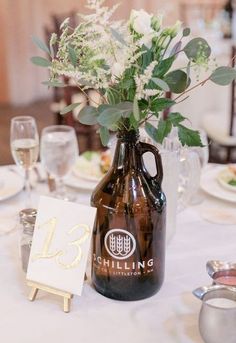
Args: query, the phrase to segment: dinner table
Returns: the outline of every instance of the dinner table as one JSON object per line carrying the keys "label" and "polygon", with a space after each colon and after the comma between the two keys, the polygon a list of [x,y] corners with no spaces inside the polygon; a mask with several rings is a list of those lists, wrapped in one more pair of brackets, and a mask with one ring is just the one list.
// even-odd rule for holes
{"label": "dinner table", "polygon": [[[33,303],[28,300],[29,289],[26,283],[26,275],[22,270],[19,252],[19,244],[21,233],[18,214],[24,207],[24,194],[23,190],[9,198],[0,200],[0,309],[1,313],[0,326],[0,342],[5,343],[90,343],[94,342],[109,343],[127,342],[134,343],[203,343],[198,327],[198,319],[201,303],[191,292],[198,287],[211,284],[212,282],[206,271],[206,263],[210,260],[236,261],[236,192],[231,200],[221,196],[216,184],[212,185],[212,189],[206,189],[211,183],[210,176],[216,173],[221,166],[209,163],[202,172],[203,188],[198,195],[200,200],[178,213],[176,232],[166,247],[165,280],[159,292],[155,295],[145,300],[125,302],[113,300],[105,297],[96,292],[91,283],[89,262],[87,269],[87,279],[84,284],[82,295],[73,297],[70,312],[65,314],[62,310],[61,297],[47,293],[41,292]],[[47,183],[35,179],[32,187],[33,203],[36,209],[40,195],[50,195],[48,190]],[[74,187],[73,191],[77,196],[77,202],[89,205],[92,189],[86,189],[81,181],[81,187]],[[2,174],[11,172],[18,175],[18,167],[10,166],[1,166],[0,170]]]}

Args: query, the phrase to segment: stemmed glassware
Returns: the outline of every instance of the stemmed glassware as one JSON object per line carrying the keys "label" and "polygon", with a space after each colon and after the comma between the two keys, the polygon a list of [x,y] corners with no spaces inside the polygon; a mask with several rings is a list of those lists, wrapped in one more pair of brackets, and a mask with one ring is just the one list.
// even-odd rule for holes
{"label": "stemmed glassware", "polygon": [[30,170],[33,168],[37,161],[39,152],[39,139],[37,127],[36,122],[34,118],[30,116],[19,116],[12,118],[11,123],[10,140],[11,146],[11,150],[15,163],[19,166],[24,169],[25,173],[25,183],[26,203],[26,207],[31,207],[31,189],[29,175],[30,177]]}
{"label": "stemmed glassware", "polygon": [[40,151],[41,161],[44,167],[49,174],[56,179],[57,186],[55,191],[52,195],[59,199],[70,200],[74,201],[74,196],[66,191],[63,180],[64,178],[71,170],[76,161],[78,154],[78,145],[74,128],[69,126],[61,125],[53,125],[43,129],[41,139],[41,146]]}

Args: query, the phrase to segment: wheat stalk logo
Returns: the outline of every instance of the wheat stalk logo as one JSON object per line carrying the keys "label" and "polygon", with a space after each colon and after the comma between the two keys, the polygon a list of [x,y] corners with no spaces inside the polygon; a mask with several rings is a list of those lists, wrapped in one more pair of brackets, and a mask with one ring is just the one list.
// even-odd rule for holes
{"label": "wheat stalk logo", "polygon": [[106,249],[110,255],[111,256],[117,259],[125,259],[132,255],[136,247],[136,243],[135,239],[133,235],[127,231],[122,229],[113,229],[109,231],[108,231],[105,237],[105,245]]}

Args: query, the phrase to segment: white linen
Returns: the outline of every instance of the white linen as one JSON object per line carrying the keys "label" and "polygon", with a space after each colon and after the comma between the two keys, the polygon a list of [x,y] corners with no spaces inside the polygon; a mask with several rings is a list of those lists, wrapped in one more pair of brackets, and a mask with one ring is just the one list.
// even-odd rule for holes
{"label": "white linen", "polygon": [[[25,275],[21,270],[18,249],[19,234],[18,229],[9,235],[0,237],[0,302],[1,306],[0,333],[0,342],[9,343],[92,343],[96,342],[109,343],[127,342],[132,343],[203,343],[198,331],[198,315],[201,304],[190,292],[198,286],[210,284],[210,279],[207,275],[205,265],[208,260],[216,259],[236,261],[235,245],[236,239],[236,225],[226,225],[212,224],[202,219],[199,214],[203,207],[226,208],[235,212],[235,206],[205,195],[204,201],[201,205],[189,208],[179,214],[176,234],[168,246],[166,256],[166,272],[165,281],[159,293],[149,299],[133,302],[123,302],[111,300],[100,295],[92,288],[89,282],[86,282],[81,298],[76,296],[72,299],[71,313],[65,314],[62,310],[62,298],[40,292],[34,303],[28,302],[27,297],[29,290],[25,283]],[[17,196],[4,202],[0,203],[0,220],[10,208],[13,214],[23,208],[23,193]],[[88,205],[90,194],[83,191],[78,191],[78,201]],[[40,184],[36,190],[46,194],[46,189]],[[38,196],[35,191],[34,200],[36,204]]]}

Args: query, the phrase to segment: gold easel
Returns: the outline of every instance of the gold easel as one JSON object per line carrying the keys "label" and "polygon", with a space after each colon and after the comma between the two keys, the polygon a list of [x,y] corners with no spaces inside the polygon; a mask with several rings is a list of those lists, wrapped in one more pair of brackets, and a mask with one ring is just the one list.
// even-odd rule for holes
{"label": "gold easel", "polygon": [[71,312],[70,311],[70,306],[72,297],[73,299],[73,294],[50,287],[36,282],[30,281],[28,279],[27,284],[30,288],[31,286],[31,290],[28,298],[29,298],[30,301],[34,301],[36,297],[39,290],[45,291],[49,293],[57,295],[63,297],[63,309],[65,313]]}

